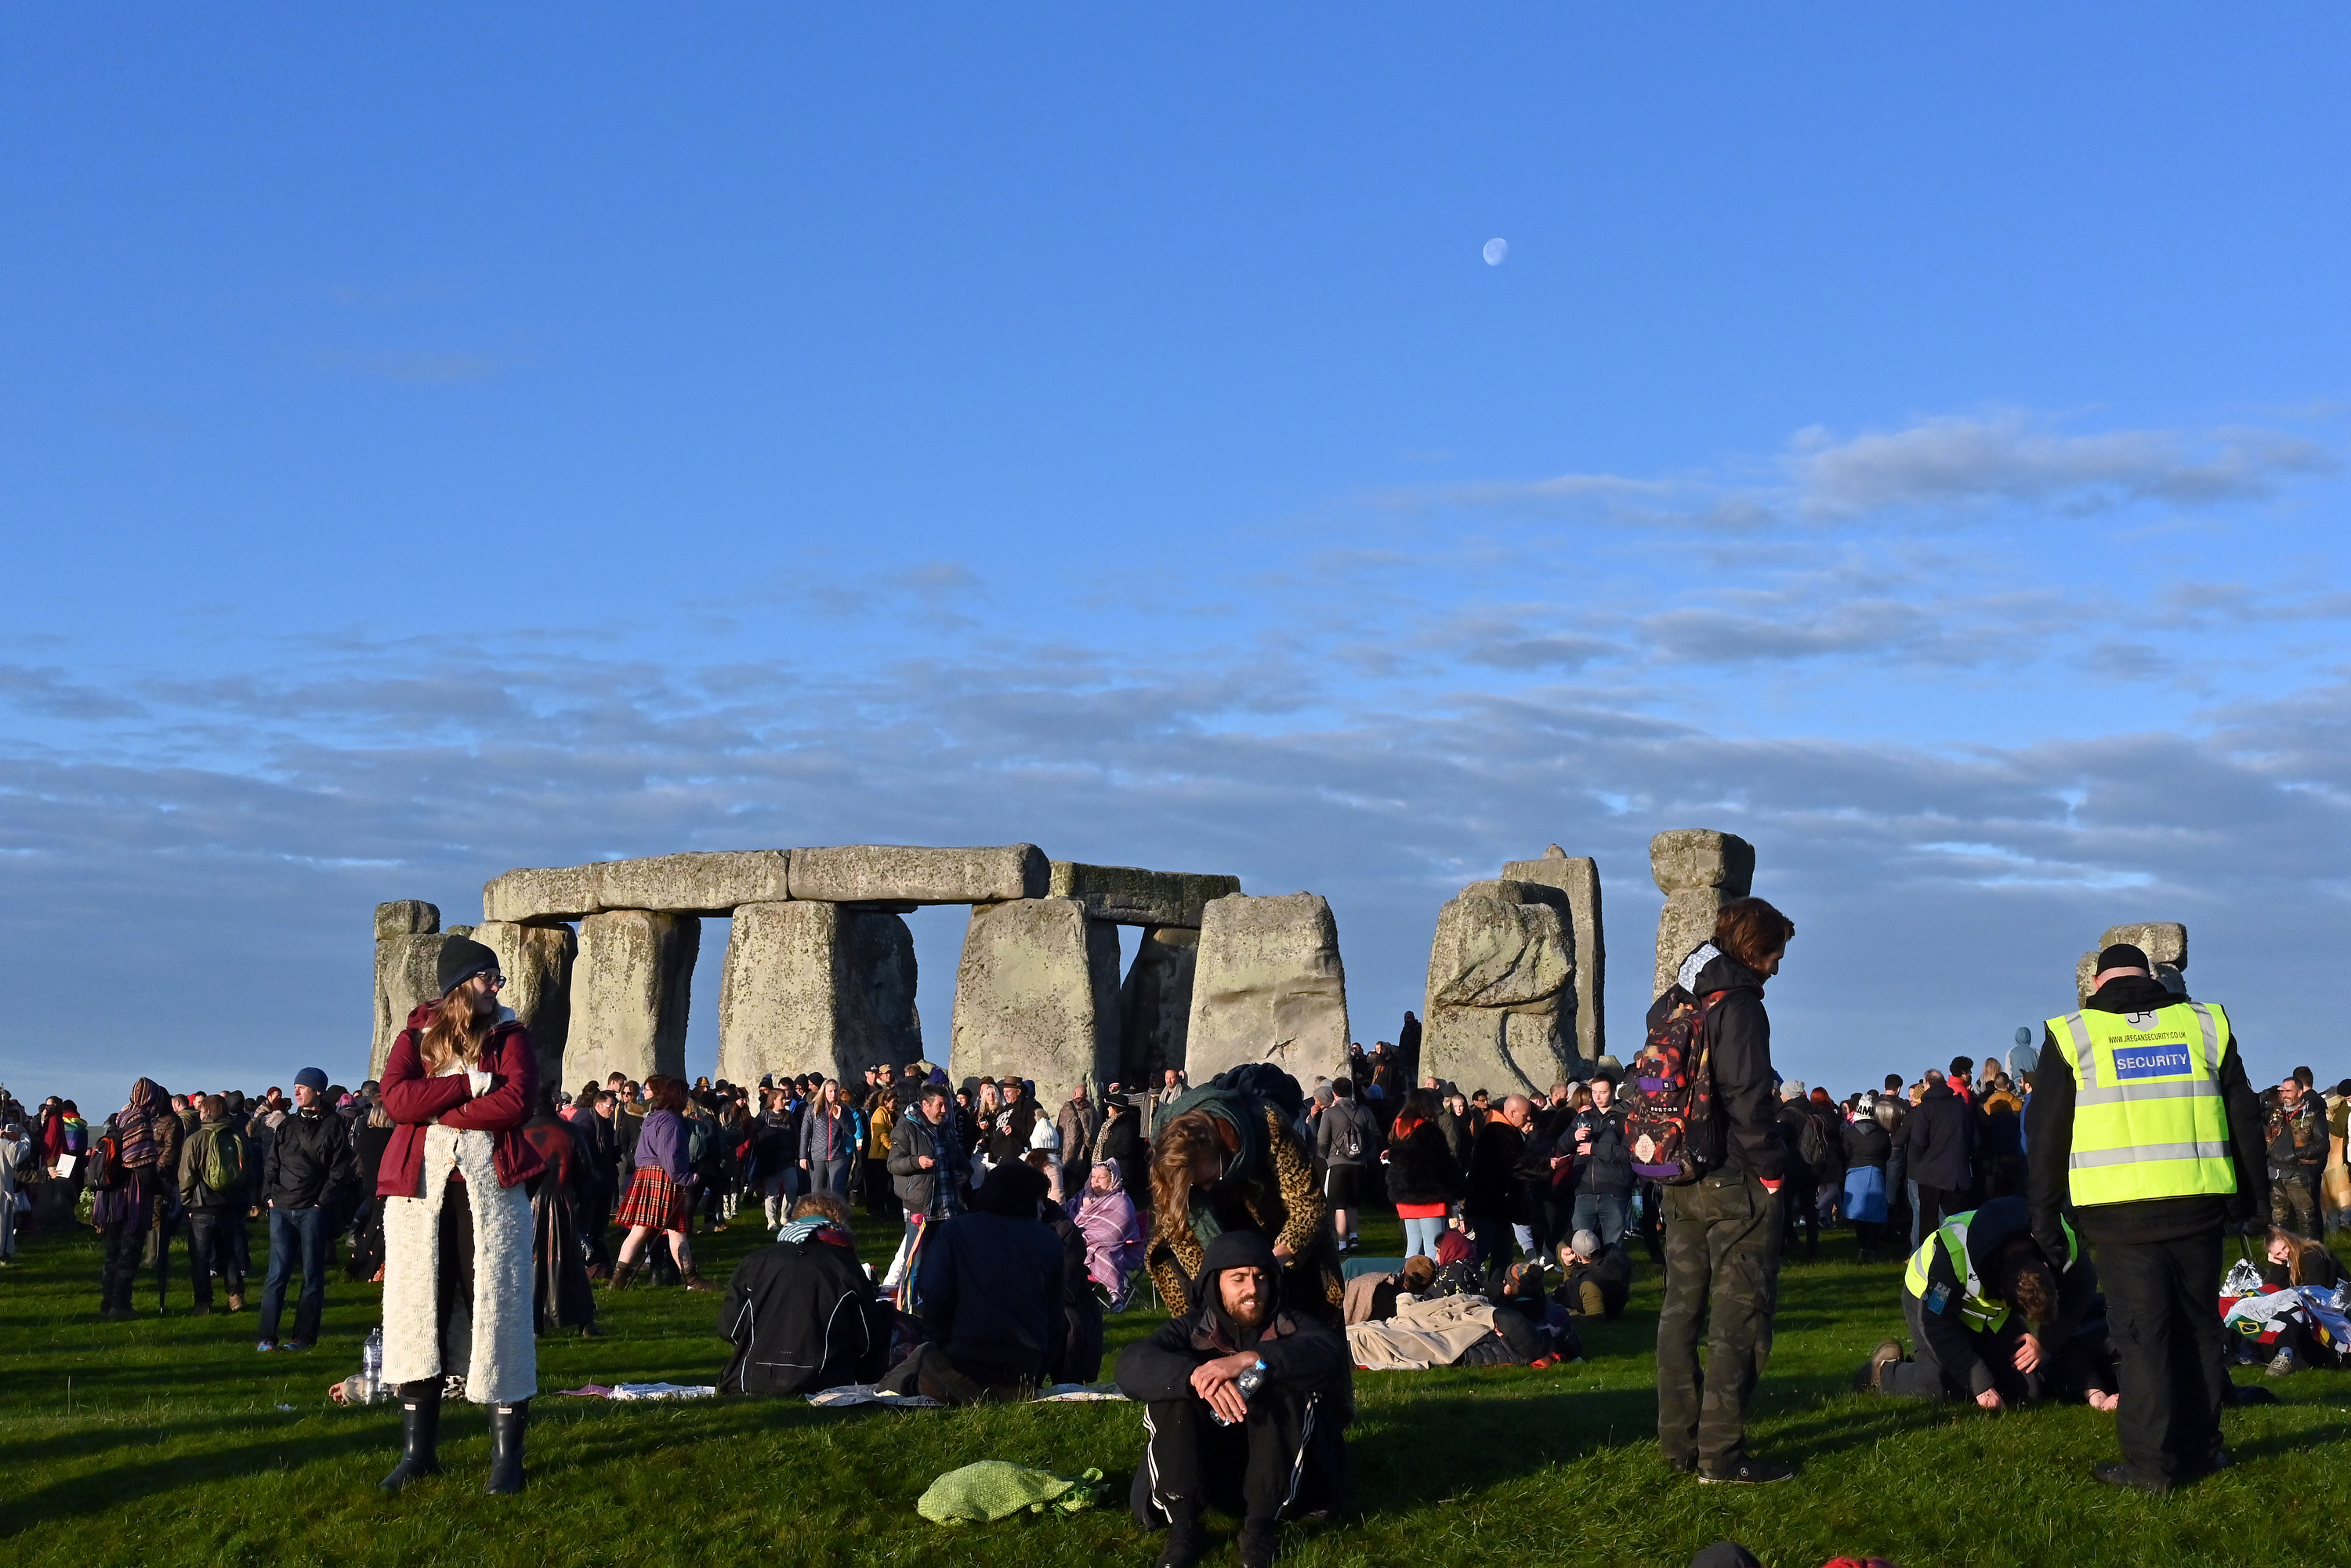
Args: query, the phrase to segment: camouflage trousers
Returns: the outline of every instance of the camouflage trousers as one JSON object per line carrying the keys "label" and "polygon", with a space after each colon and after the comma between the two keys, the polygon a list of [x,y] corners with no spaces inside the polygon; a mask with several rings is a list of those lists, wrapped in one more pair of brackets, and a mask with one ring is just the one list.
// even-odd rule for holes
{"label": "camouflage trousers", "polygon": [[[1658,1322],[1657,1367],[1660,1447],[1667,1462],[1710,1472],[1733,1469],[1745,1458],[1744,1421],[1747,1406],[1770,1357],[1782,1236],[1780,1205],[1757,1178],[1726,1171],[1664,1192],[1666,1293]],[[1702,1327],[1707,1335],[1707,1361],[1701,1375],[1697,1347]]]}
{"label": "camouflage trousers", "polygon": [[2307,1178],[2295,1176],[2273,1176],[2271,1182],[2271,1220],[2273,1225],[2293,1234],[2315,1239],[2323,1235],[2320,1220],[2320,1210],[2313,1183]]}

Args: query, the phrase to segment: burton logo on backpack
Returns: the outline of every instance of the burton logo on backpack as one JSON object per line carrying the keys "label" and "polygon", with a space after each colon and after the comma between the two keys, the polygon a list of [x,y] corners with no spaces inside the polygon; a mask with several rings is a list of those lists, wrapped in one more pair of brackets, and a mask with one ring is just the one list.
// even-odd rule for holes
{"label": "burton logo on backpack", "polygon": [[1678,983],[1669,988],[1654,1007],[1644,1049],[1632,1065],[1632,1095],[1625,1133],[1636,1177],[1669,1186],[1690,1183],[1705,1173],[1713,1142],[1714,1090],[1709,1052],[1705,1035],[1705,1019],[1725,993],[1714,992],[1700,999]]}

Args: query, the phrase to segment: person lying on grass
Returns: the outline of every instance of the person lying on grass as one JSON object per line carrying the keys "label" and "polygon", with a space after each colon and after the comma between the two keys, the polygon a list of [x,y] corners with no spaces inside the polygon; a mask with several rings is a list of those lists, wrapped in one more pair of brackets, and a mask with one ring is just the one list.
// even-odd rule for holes
{"label": "person lying on grass", "polygon": [[1123,1395],[1144,1406],[1145,1450],[1131,1488],[1130,1509],[1145,1528],[1167,1527],[1159,1568],[1190,1568],[1207,1551],[1201,1514],[1207,1504],[1243,1519],[1238,1548],[1243,1568],[1260,1568],[1273,1561],[1279,1520],[1327,1513],[1342,1502],[1344,1479],[1343,1430],[1353,1415],[1352,1364],[1345,1340],[1316,1313],[1296,1312],[1283,1299],[1283,1271],[1268,1238],[1255,1231],[1229,1230],[1211,1239],[1189,1292],[1190,1308],[1120,1354],[1116,1381]]}

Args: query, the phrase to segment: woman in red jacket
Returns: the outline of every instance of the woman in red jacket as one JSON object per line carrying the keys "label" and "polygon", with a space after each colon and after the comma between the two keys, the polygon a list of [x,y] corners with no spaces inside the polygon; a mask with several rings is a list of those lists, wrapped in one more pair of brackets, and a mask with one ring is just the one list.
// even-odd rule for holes
{"label": "woman in red jacket", "polygon": [[395,1124],[379,1169],[385,1245],[383,1379],[398,1386],[402,1408],[403,1458],[381,1485],[395,1491],[417,1477],[437,1473],[437,1427],[444,1375],[463,1375],[466,1397],[489,1407],[492,1441],[490,1494],[520,1492],[527,1407],[536,1389],[531,1218],[526,1183],[544,1168],[542,1157],[520,1131],[537,1101],[536,1061],[528,1033],[496,998],[503,979],[495,952],[481,944],[453,936],[439,955],[440,998],[416,1008],[391,1051],[381,1076],[381,1103]]}

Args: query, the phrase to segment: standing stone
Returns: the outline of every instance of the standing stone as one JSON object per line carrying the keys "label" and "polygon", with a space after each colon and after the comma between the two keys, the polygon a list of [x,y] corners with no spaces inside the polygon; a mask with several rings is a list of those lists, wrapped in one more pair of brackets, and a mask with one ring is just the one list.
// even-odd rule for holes
{"label": "standing stone", "polygon": [[440,913],[435,905],[419,900],[384,902],[376,906],[373,1019],[369,1078],[380,1078],[391,1048],[415,1006],[437,998],[438,955],[444,938],[440,933]]}
{"label": "standing stone", "polygon": [[1575,939],[1568,894],[1557,886],[1502,879],[1471,883],[1439,911],[1428,968],[1423,1051],[1430,1071],[1472,1091],[1482,1086],[1493,1093],[1547,1092],[1553,1083],[1579,1076],[1574,1011]]}
{"label": "standing stone", "polygon": [[1344,1071],[1350,1038],[1343,970],[1333,916],[1323,896],[1302,893],[1274,896],[1228,895],[1205,904],[1186,1037],[1186,1072],[1196,1085],[1238,1064],[1260,1061],[1275,1062],[1309,1088],[1316,1078]]}
{"label": "standing stone", "polygon": [[859,1029],[867,1044],[852,1070],[861,1073],[866,1065],[899,1065],[922,1059],[923,1044],[917,1001],[917,959],[911,929],[900,915],[887,912],[858,912],[853,917],[852,983],[863,1011]]}
{"label": "standing stone", "polygon": [[1667,897],[1658,929],[1652,998],[1673,986],[1682,959],[1696,946],[1710,938],[1721,905],[1750,894],[1755,861],[1753,847],[1736,835],[1708,830],[1670,830],[1654,836],[1650,848],[1654,881]]}
{"label": "standing stone", "polygon": [[1196,929],[1164,926],[1144,929],[1120,993],[1121,1043],[1117,1081],[1129,1089],[1157,1085],[1164,1069],[1186,1067],[1186,1041],[1200,937]]}
{"label": "standing stone", "polygon": [[2082,954],[2076,967],[2077,1007],[2085,1002],[2092,992],[2098,952],[2108,946],[2125,943],[2140,947],[2147,956],[2157,978],[2166,978],[2162,970],[2184,971],[2189,963],[2188,936],[2185,925],[2179,923],[2155,922],[2121,925],[2108,928],[2101,937],[2098,949]]}
{"label": "standing stone", "polygon": [[1118,940],[1114,925],[1085,918],[1083,904],[1074,898],[1032,898],[978,904],[973,908],[958,968],[951,1040],[950,1072],[954,1079],[1011,1074],[1035,1081],[1043,1104],[1085,1077],[1099,1084],[1118,1074]]}
{"label": "standing stone", "polygon": [[1501,872],[1502,880],[1535,883],[1560,889],[1567,895],[1573,937],[1576,1056],[1590,1063],[1606,1053],[1604,1032],[1604,945],[1601,887],[1594,861],[1588,857],[1570,857],[1554,842],[1540,860],[1506,862]]}
{"label": "standing stone", "polygon": [[473,937],[496,953],[507,981],[498,999],[513,1010],[530,1033],[541,1087],[578,1087],[566,1082],[565,1066],[571,1012],[571,976],[579,947],[575,933],[566,925],[539,926],[486,920],[473,931]]}
{"label": "standing stone", "polygon": [[745,904],[736,909],[724,966],[719,1008],[718,1074],[738,1084],[754,1084],[768,1073],[788,1076],[813,1071],[853,1083],[867,1066],[903,1063],[921,1055],[919,1027],[914,1008],[914,964],[911,933],[895,915],[861,912],[823,902],[769,902]]}
{"label": "standing stone", "polygon": [[581,1081],[620,1071],[639,1082],[653,1072],[683,1077],[691,978],[699,946],[700,921],[696,916],[649,911],[618,910],[593,914],[580,921],[565,1071]]}

